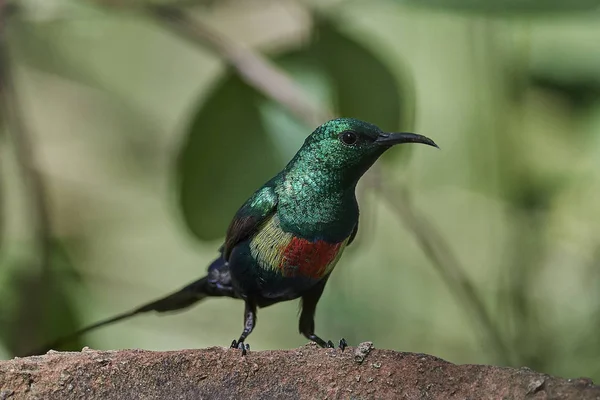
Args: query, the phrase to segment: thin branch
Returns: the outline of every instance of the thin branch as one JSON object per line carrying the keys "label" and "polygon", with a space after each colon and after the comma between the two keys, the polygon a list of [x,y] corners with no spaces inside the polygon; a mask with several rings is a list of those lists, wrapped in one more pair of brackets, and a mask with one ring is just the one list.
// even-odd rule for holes
{"label": "thin branch", "polygon": [[400,193],[392,193],[388,185],[378,186],[378,191],[390,205],[395,213],[414,235],[425,254],[456,298],[463,303],[464,310],[470,310],[476,321],[480,324],[501,362],[507,365],[511,364],[512,357],[488,311],[482,299],[478,293],[473,283],[469,278],[457,257],[442,235],[426,217],[416,210],[412,204],[408,190],[404,188],[400,189]]}
{"label": "thin branch", "polygon": [[19,105],[17,93],[14,88],[6,36],[6,24],[8,19],[14,12],[16,7],[4,0],[0,0],[0,106],[5,127],[15,146],[16,157],[28,191],[27,199],[31,202],[31,206],[36,244],[39,250],[42,276],[49,276],[52,232],[45,185],[37,164],[31,136],[25,124],[22,112]]}
{"label": "thin branch", "polygon": [[256,89],[275,102],[284,106],[294,115],[311,126],[319,125],[332,117],[332,113],[326,111],[315,101],[311,100],[304,90],[298,86],[294,80],[271,62],[250,49],[220,34],[200,21],[194,20],[182,10],[171,6],[155,6],[147,6],[150,15],[177,34],[205,48],[209,47],[234,68],[240,77],[248,84]]}

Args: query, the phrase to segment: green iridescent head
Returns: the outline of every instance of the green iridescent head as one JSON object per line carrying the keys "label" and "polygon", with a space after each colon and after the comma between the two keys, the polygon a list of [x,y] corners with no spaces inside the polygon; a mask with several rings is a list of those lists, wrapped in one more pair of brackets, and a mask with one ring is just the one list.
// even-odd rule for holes
{"label": "green iridescent head", "polygon": [[321,170],[331,172],[338,176],[342,176],[348,181],[357,181],[385,151],[397,144],[406,143],[420,143],[432,146],[438,147],[432,140],[424,136],[412,133],[392,133],[384,132],[377,126],[360,120],[349,118],[338,118],[327,122],[316,128],[314,132],[305,140],[304,144],[297,154],[293,163],[297,164],[298,162],[311,163]]}

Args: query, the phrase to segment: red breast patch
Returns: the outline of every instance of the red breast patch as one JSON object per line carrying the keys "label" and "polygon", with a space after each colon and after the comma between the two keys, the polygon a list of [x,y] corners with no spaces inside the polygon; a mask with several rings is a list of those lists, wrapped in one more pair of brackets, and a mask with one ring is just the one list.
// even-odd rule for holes
{"label": "red breast patch", "polygon": [[329,265],[335,258],[342,244],[342,243],[333,244],[320,240],[313,242],[304,239],[293,237],[289,243],[283,250],[283,255],[279,267],[285,277],[294,277],[301,276],[316,279],[323,277]]}

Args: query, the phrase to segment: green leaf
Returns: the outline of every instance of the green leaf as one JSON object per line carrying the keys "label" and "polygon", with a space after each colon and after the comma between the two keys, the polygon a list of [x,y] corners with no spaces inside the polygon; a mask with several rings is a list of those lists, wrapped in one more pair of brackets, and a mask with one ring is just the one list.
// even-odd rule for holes
{"label": "green leaf", "polygon": [[[325,108],[332,104],[335,95],[332,80],[323,68],[317,63],[317,59],[304,49],[277,57],[274,61],[281,69],[285,70],[296,83],[300,87],[318,104]],[[260,105],[261,114],[268,134],[277,146],[282,163],[285,164],[291,159],[301,146],[305,138],[315,127],[297,119],[283,106],[272,101],[265,99]]]}
{"label": "green leaf", "polygon": [[217,84],[209,97],[200,107],[189,128],[187,138],[181,150],[177,165],[177,175],[179,179],[179,201],[188,227],[199,239],[208,240],[223,236],[234,213],[251,194],[282,167],[276,154],[275,146],[266,133],[258,106],[262,96],[244,83],[236,76],[229,74]]}
{"label": "green leaf", "polygon": [[[179,201],[186,224],[194,235],[204,241],[224,236],[228,224],[239,206],[258,188],[280,170],[298,149],[305,138],[315,127],[310,127],[290,114],[284,107],[267,99],[230,72],[219,81],[195,114],[180,152],[176,172],[179,182]],[[274,57],[273,61],[290,74],[317,103],[334,110],[336,115],[360,118],[374,123],[387,130],[395,130],[412,124],[412,87],[399,82],[396,75],[369,49],[343,33],[328,19],[319,18],[315,25],[313,39],[306,47],[292,50]]]}
{"label": "green leaf", "polygon": [[597,0],[504,0],[404,0],[397,0],[400,2],[417,6],[424,7],[439,8],[460,11],[483,13],[534,13],[567,12],[592,11],[598,9],[599,4]]}
{"label": "green leaf", "polygon": [[369,49],[342,32],[336,26],[326,19],[322,19],[318,22],[315,33],[316,39],[313,45],[313,55],[322,65],[334,84],[335,95],[334,106],[339,115],[362,119],[376,124],[383,129],[389,131],[397,130],[401,121],[403,125],[412,125],[412,106],[413,102],[412,89],[407,79],[399,81],[386,64]]}

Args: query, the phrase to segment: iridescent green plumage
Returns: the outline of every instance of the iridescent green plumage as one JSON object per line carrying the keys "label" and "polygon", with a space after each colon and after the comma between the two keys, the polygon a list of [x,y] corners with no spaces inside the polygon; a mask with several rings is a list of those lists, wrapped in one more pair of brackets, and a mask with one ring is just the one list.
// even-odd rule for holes
{"label": "iridescent green plumage", "polygon": [[[323,346],[332,345],[314,334],[314,315],[317,303],[333,268],[339,259],[345,247],[352,242],[358,228],[359,210],[355,195],[356,185],[361,177],[385,151],[395,144],[412,142],[436,146],[434,142],[423,136],[410,133],[386,133],[370,123],[350,118],[339,118],[322,124],[307,138],[299,151],[283,170],[255,192],[239,209],[229,226],[220,256],[210,265],[207,276],[166,297],[93,326],[94,328],[147,311],[170,311],[184,308],[208,296],[225,296],[244,299],[245,305],[244,329],[239,339],[231,345],[245,349],[243,343],[254,327],[257,308],[292,299],[302,298],[302,306],[299,325],[301,334]],[[86,328],[75,335],[91,329]]]}

